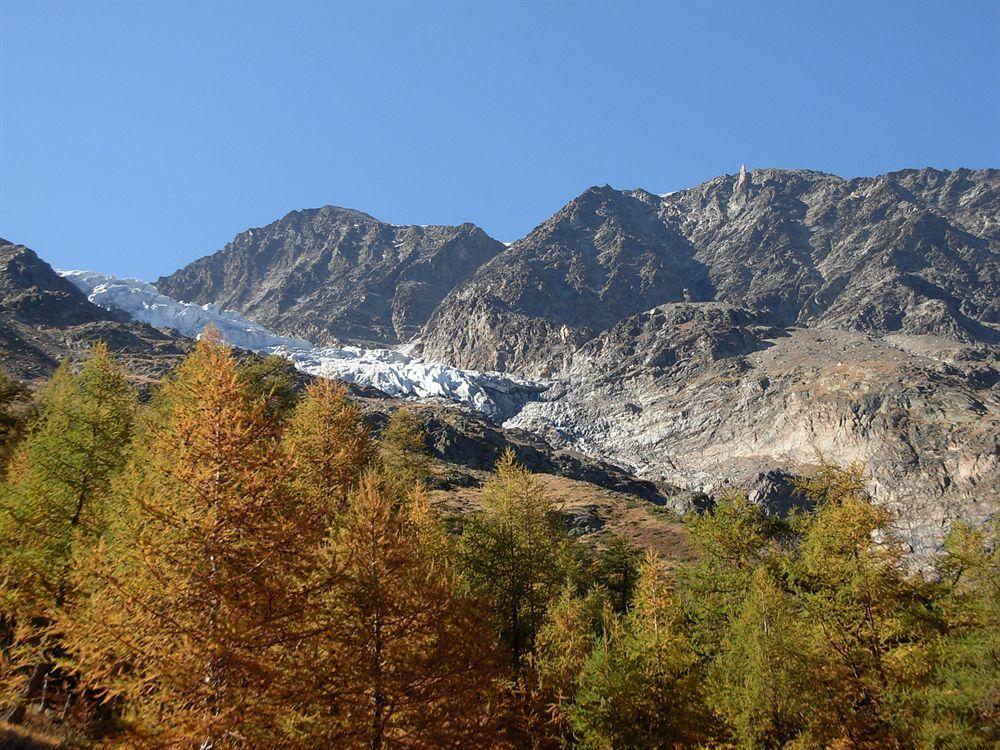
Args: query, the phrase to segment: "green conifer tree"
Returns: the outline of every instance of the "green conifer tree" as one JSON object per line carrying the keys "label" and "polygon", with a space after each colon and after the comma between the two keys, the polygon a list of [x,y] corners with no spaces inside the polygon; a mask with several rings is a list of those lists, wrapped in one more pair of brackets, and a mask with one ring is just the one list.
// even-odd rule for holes
{"label": "green conifer tree", "polygon": [[808,718],[813,708],[810,703],[813,664],[808,661],[806,645],[800,630],[801,624],[794,600],[770,566],[761,564],[754,569],[748,589],[726,632],[718,652],[710,662],[706,679],[707,702],[732,730],[739,748],[781,748],[792,742],[802,742],[808,738]]}
{"label": "green conifer tree", "polygon": [[997,747],[1000,743],[1000,543],[995,530],[957,525],[946,539],[945,548],[937,567],[941,577],[938,600],[944,612],[945,629],[932,643],[935,662],[933,681],[924,692],[923,720],[920,732],[920,742],[923,747],[951,750]]}
{"label": "green conifer tree", "polygon": [[73,605],[79,594],[72,577],[79,554],[96,540],[104,528],[108,490],[113,477],[124,461],[133,423],[136,400],[121,368],[114,361],[103,344],[96,344],[79,374],[71,375],[65,363],[56,371],[42,395],[39,417],[19,450],[10,478],[0,493],[0,605],[8,622],[15,623],[14,641],[5,655],[6,666],[2,676],[3,702],[9,706],[7,721],[15,723],[23,718],[26,702],[34,698],[51,675],[62,646],[62,634],[55,621],[63,609]]}
{"label": "green conifer tree", "polygon": [[297,374],[293,364],[280,355],[269,355],[262,358],[255,356],[241,363],[239,367],[239,378],[249,394],[265,400],[265,411],[268,416],[277,420],[288,418],[295,408],[299,400],[297,389]]}
{"label": "green conifer tree", "polygon": [[659,561],[650,554],[643,563],[633,608],[625,617],[620,619],[598,643],[583,665],[575,701],[570,710],[570,723],[582,749],[605,750],[628,747],[637,750],[696,746],[706,738],[707,718],[700,693],[697,659],[684,632],[682,610],[662,574]]}
{"label": "green conifer tree", "polygon": [[491,602],[501,639],[506,646],[514,669],[520,669],[523,660],[533,649],[535,636],[550,603],[558,594],[567,580],[578,574],[578,557],[556,514],[556,507],[533,475],[517,463],[509,450],[501,458],[483,493],[484,511],[468,520],[464,528],[458,552],[462,573],[471,589]]}
{"label": "green conifer tree", "polygon": [[686,528],[696,553],[696,562],[680,571],[680,594],[692,626],[692,637],[696,648],[705,659],[712,659],[723,643],[727,629],[741,608],[755,569],[765,560],[773,560],[777,552],[777,541],[786,530],[780,521],[767,516],[742,493],[727,493],[719,497],[710,513],[688,517]]}
{"label": "green conifer tree", "polygon": [[597,561],[598,580],[609,593],[613,609],[620,614],[624,614],[630,606],[637,582],[639,566],[642,559],[641,553],[621,536],[613,535],[607,546],[600,551]]}
{"label": "green conifer tree", "polygon": [[570,711],[575,699],[582,670],[596,642],[603,637],[614,619],[612,599],[602,587],[596,585],[581,597],[573,585],[567,584],[559,596],[549,607],[537,636],[532,662],[534,673],[535,704],[540,704],[549,726],[537,728],[536,732],[546,731],[560,740],[563,745],[571,745]]}
{"label": "green conifer tree", "polygon": [[24,429],[30,418],[31,407],[28,389],[4,371],[0,369],[0,478],[2,478],[4,471],[16,445],[23,434]]}
{"label": "green conifer tree", "polygon": [[388,423],[379,437],[379,457],[384,476],[388,479],[397,482],[406,492],[415,484],[425,484],[432,474],[431,458],[427,449],[424,425],[412,410],[404,406],[393,411]]}
{"label": "green conifer tree", "polygon": [[912,746],[919,707],[916,697],[929,678],[932,663],[928,645],[939,624],[924,582],[919,576],[906,576],[901,545],[892,533],[890,514],[869,499],[856,469],[841,470],[827,465],[809,483],[810,496],[817,502],[817,511],[803,519],[796,530],[800,540],[788,568],[791,586],[801,609],[809,659],[817,665],[811,673],[813,700],[809,731],[821,743],[880,748]]}

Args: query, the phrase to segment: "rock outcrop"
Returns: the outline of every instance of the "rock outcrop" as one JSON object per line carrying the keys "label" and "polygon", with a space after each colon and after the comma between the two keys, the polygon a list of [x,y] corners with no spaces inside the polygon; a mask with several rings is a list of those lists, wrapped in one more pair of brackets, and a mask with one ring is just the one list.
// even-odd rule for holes
{"label": "rock outcrop", "polygon": [[957,344],[942,337],[898,335],[887,340],[852,331],[782,327],[771,315],[715,303],[667,304],[624,320],[580,348],[555,378],[561,383],[507,424],[538,432],[554,442],[627,466],[639,476],[658,479],[696,491],[715,493],[728,486],[749,488],[759,502],[779,511],[795,499],[761,473],[807,473],[821,457],[845,465],[857,464],[865,471],[872,496],[894,511],[899,529],[918,558],[933,554],[950,524],[959,518],[977,524],[995,513],[1000,497],[1000,357],[994,346]]}

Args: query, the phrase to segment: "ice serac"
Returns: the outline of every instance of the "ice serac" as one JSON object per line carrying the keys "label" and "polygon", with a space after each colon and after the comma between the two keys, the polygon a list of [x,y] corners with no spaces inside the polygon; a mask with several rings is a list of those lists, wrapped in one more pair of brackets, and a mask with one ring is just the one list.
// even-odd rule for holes
{"label": "ice serac", "polygon": [[214,326],[231,345],[255,351],[277,354],[288,359],[299,369],[307,373],[375,387],[392,396],[448,400],[468,406],[499,420],[512,416],[528,401],[545,389],[544,385],[502,375],[459,369],[429,362],[394,350],[351,347],[315,347],[306,340],[280,336],[235,312],[222,310],[215,304],[198,305],[174,300],[161,293],[151,284],[136,279],[125,279],[90,271],[59,271],[61,275],[87,296],[88,301],[106,310],[124,314],[157,328],[170,328],[190,337],[198,337],[208,326]]}
{"label": "ice serac", "polygon": [[299,369],[310,374],[373,386],[390,395],[426,399],[444,399],[467,405],[500,421],[514,415],[529,401],[546,389],[545,385],[498,374],[459,369],[430,362],[389,349],[362,349],[358,347],[293,349],[278,347],[272,351],[290,360]]}
{"label": "ice serac", "polygon": [[304,337],[322,345],[390,346],[412,341],[442,298],[485,262],[503,250],[504,246],[470,223],[454,226],[400,226],[382,222],[361,211],[328,206],[317,209],[294,211],[264,227],[251,229],[239,234],[221,251],[196,261],[155,283],[160,291],[176,299],[198,303],[216,303],[229,310],[235,310],[284,335]]}

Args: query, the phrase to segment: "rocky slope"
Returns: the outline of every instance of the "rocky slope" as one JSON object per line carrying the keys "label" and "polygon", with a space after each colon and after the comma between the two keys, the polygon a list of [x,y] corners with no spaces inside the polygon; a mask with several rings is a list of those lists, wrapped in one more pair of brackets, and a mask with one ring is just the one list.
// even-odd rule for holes
{"label": "rocky slope", "polygon": [[712,494],[728,486],[754,487],[786,472],[808,472],[821,456],[844,465],[859,464],[866,473],[872,494],[896,513],[899,527],[917,558],[932,554],[949,524],[958,518],[979,524],[997,510],[1000,474],[1000,357],[995,347],[957,344],[942,337],[899,335],[883,339],[852,331],[782,327],[774,316],[718,303],[666,304],[626,319],[577,350],[556,376],[560,383],[508,424],[547,434],[551,441],[621,463],[639,474]]}
{"label": "rocky slope", "polygon": [[[352,210],[332,208],[295,212],[267,227],[242,233],[225,249],[157,282],[163,294],[237,310],[281,333],[328,343],[336,339],[385,344],[412,342],[406,354],[385,351],[375,356],[342,347],[318,348],[297,364],[308,371],[343,377],[343,368],[376,373],[383,384],[396,382],[410,364],[456,374],[455,367],[551,381],[547,391],[520,388],[491,414],[496,421],[520,409],[505,425],[538,434],[567,454],[620,464],[650,482],[685,488],[659,495],[681,509],[729,485],[740,485],[775,513],[796,504],[788,489],[791,475],[808,470],[819,457],[863,466],[873,495],[894,511],[916,557],[927,558],[956,518],[979,523],[996,512],[1000,489],[1000,170],[911,170],[852,180],[810,171],[761,169],[718,178],[670,195],[592,187],[521,240],[505,248],[474,227],[394,227]],[[474,453],[495,444],[495,435],[468,422],[451,447]],[[481,409],[462,376],[433,378]]]}
{"label": "rocky slope", "polygon": [[0,364],[18,379],[36,381],[47,377],[63,358],[74,360],[84,355],[94,341],[103,340],[121,359],[136,378],[159,377],[177,362],[189,348],[189,342],[182,336],[138,323],[122,313],[104,309],[94,304],[75,286],[54,272],[52,268],[27,247],[0,239]]}
{"label": "rocky slope", "polygon": [[362,212],[329,206],[320,209],[295,211],[265,227],[242,232],[222,250],[157,281],[158,290],[175,299],[199,303],[215,303],[225,309],[237,311],[283,335],[305,338],[319,344],[353,343],[386,345],[408,341],[419,331],[441,299],[480,266],[505,248],[472,224],[452,226],[399,226],[383,223]]}
{"label": "rocky slope", "polygon": [[878,177],[847,180],[818,172],[768,169],[725,176],[660,198],[643,191],[618,191],[607,187],[590,189],[480,269],[444,299],[426,326],[423,345],[426,356],[472,368],[507,370],[531,377],[558,371],[572,351],[618,321],[659,304],[686,300],[724,302],[767,313],[786,326],[794,324],[881,333],[937,334],[960,342],[1000,342],[1000,170],[908,170]]}

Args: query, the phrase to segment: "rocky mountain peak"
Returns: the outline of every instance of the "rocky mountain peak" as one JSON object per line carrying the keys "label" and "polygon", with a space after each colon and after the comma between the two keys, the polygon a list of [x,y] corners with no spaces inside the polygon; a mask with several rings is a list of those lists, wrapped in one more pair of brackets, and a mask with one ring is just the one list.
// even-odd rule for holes
{"label": "rocky mountain peak", "polygon": [[93,305],[71,284],[57,274],[29,248],[0,238],[0,304],[7,313],[23,323],[38,326],[72,324],[102,320],[121,320],[120,316]]}
{"label": "rocky mountain peak", "polygon": [[713,300],[773,314],[782,324],[833,327],[877,333],[939,334],[965,342],[993,342],[1000,334],[1000,173],[996,170],[912,170],[849,180],[819,171],[764,168],[747,171],[744,164],[738,175],[725,175],[662,199],[642,191],[620,191],[607,186],[591,187],[479,271],[446,299],[425,326],[425,354],[465,366],[505,368],[539,376],[566,361],[568,343],[574,346],[628,316],[662,303]]}
{"label": "rocky mountain peak", "polygon": [[384,345],[405,342],[414,336],[443,297],[483,263],[505,248],[470,222],[457,226],[400,226],[384,223],[361,211],[327,206],[290,213],[265,227],[241,233],[222,250],[157,281],[159,290],[176,299],[199,303],[214,302],[241,313],[282,334],[309,339],[320,343],[349,342]]}

